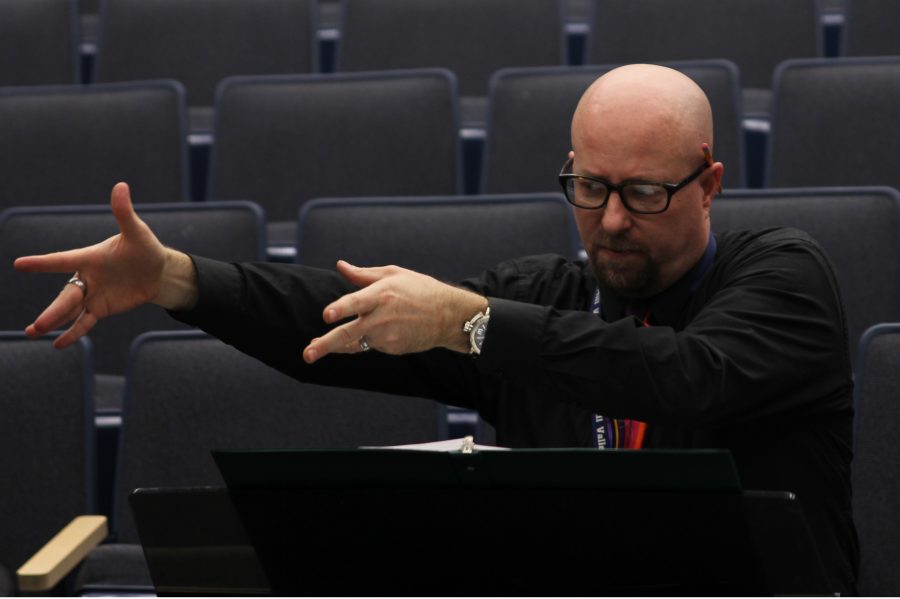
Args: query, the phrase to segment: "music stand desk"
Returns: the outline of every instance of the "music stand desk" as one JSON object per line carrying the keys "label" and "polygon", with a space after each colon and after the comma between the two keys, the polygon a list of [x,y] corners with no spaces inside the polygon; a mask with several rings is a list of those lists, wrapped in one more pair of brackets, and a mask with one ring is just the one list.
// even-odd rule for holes
{"label": "music stand desk", "polygon": [[[825,578],[801,511],[791,494],[742,492],[729,452],[713,450],[522,450],[463,453],[370,449],[362,450],[264,450],[212,452],[229,489],[143,489],[130,498],[158,594],[393,595],[737,595],[826,594]],[[242,531],[230,540],[243,561],[232,559],[230,572],[236,583],[194,584],[189,579],[217,566],[215,539],[206,544],[193,540],[195,551],[179,540],[187,535],[159,521],[165,511],[190,512],[189,501],[197,502],[193,509],[231,522],[221,528]],[[222,505],[226,497],[232,511],[203,509],[204,500]],[[172,563],[193,554],[195,573]]]}

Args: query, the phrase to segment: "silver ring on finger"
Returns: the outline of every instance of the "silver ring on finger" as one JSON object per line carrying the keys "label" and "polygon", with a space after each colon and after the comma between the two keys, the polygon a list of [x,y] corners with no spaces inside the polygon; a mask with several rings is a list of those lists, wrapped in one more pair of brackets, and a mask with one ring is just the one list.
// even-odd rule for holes
{"label": "silver ring on finger", "polygon": [[371,347],[364,336],[362,336],[359,340],[359,347],[362,352],[366,352],[372,349]]}
{"label": "silver ring on finger", "polygon": [[79,288],[83,294],[83,298],[86,298],[88,291],[86,283],[81,279],[76,275],[69,279],[66,284],[69,285],[73,285]]}

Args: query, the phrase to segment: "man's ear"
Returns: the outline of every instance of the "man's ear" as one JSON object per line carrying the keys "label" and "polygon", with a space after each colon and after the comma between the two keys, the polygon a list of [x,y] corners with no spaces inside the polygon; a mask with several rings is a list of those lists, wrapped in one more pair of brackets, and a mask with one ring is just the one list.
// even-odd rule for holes
{"label": "man's ear", "polygon": [[708,210],[716,193],[722,193],[722,187],[721,183],[724,171],[724,165],[720,162],[715,162],[709,167],[708,172],[701,180],[701,184],[704,192],[704,207]]}

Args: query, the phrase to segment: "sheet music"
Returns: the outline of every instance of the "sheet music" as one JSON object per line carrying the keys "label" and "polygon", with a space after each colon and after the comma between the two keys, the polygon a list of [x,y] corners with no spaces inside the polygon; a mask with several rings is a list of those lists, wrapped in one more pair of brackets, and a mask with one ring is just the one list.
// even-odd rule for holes
{"label": "sheet music", "polygon": [[424,443],[389,446],[373,446],[363,447],[363,449],[389,449],[412,450],[446,452],[459,452],[468,453],[480,451],[501,451],[508,450],[511,448],[488,445],[475,444],[472,436]]}

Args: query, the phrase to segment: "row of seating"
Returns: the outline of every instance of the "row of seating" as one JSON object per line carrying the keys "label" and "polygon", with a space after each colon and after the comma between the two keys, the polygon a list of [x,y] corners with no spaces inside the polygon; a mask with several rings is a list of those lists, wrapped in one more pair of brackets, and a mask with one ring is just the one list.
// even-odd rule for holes
{"label": "row of seating", "polygon": [[505,67],[625,63],[719,58],[734,61],[744,74],[749,104],[764,110],[766,92],[776,64],[787,59],[840,55],[853,56],[900,53],[900,47],[888,24],[897,14],[896,3],[886,0],[854,0],[847,5],[846,42],[838,52],[824,51],[821,4],[816,0],[595,0],[587,5],[581,44],[568,43],[566,32],[567,2],[555,0],[342,0],[337,21],[338,40],[332,64],[322,64],[319,37],[319,3],[315,0],[192,0],[106,0],[99,6],[97,48],[88,73],[80,73],[78,9],[75,0],[6,0],[0,8],[0,85],[64,84],[84,81],[107,82],[162,78],[178,79],[186,86],[192,106],[211,105],[217,81],[232,75],[443,67],[456,72],[463,96],[485,96],[490,73]]}
{"label": "row of seating", "polygon": [[[207,169],[190,169],[185,99],[178,84],[170,82],[0,89],[0,179],[0,206],[104,202],[114,181],[128,180],[138,203],[188,201],[192,178],[202,178],[206,200],[251,200],[263,206],[269,223],[269,244],[291,249],[297,209],[314,197],[546,192],[556,190],[556,175],[570,147],[569,124],[572,112],[584,88],[610,66],[505,69],[493,75],[482,145],[461,137],[460,104],[456,80],[449,72],[435,69],[344,74],[243,77],[229,78],[218,89]],[[816,59],[792,61],[780,64],[774,85],[773,119],[765,153],[765,185],[769,187],[837,185],[885,185],[900,188],[896,157],[900,155],[897,111],[900,104],[900,56],[865,59]],[[672,64],[696,80],[710,97],[715,115],[715,157],[725,163],[725,187],[747,188],[745,131],[741,127],[738,69],[724,60]]]}

